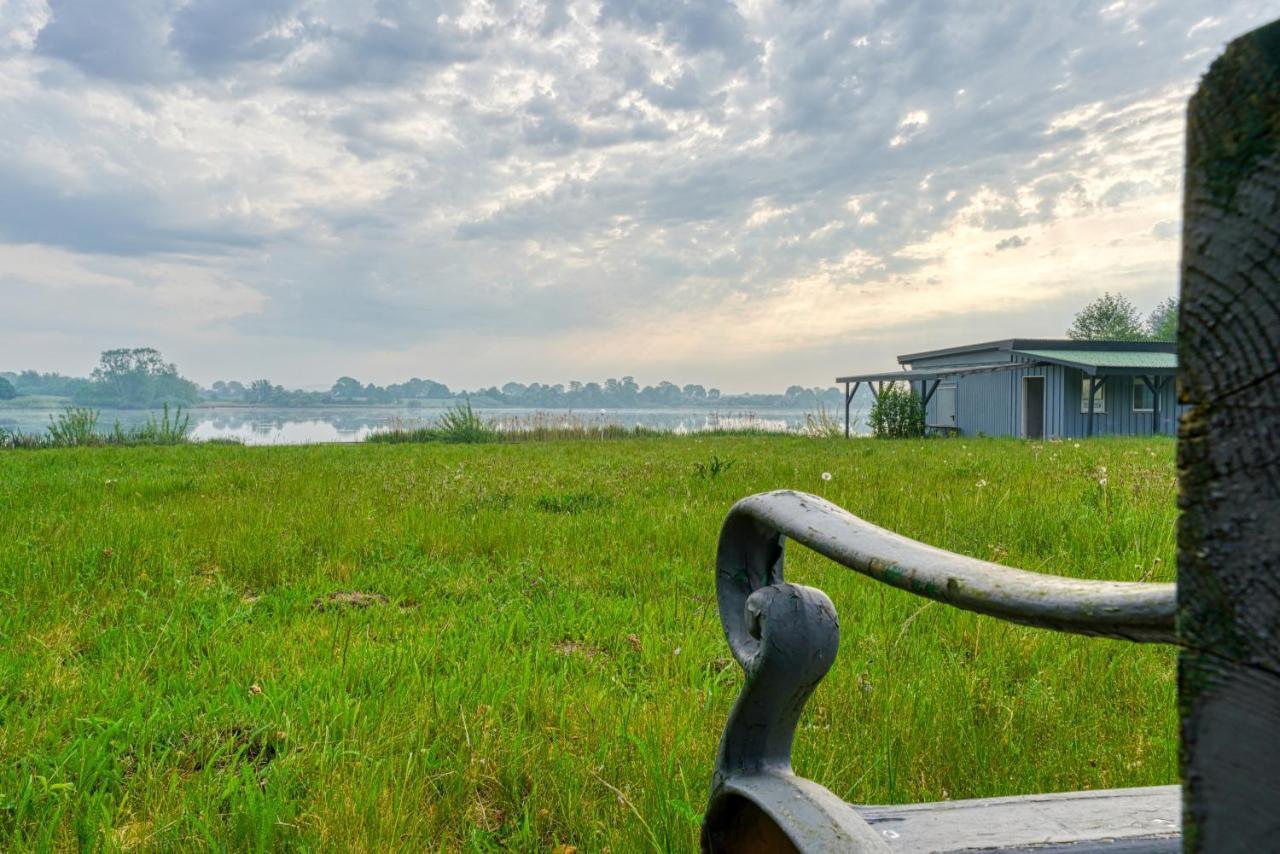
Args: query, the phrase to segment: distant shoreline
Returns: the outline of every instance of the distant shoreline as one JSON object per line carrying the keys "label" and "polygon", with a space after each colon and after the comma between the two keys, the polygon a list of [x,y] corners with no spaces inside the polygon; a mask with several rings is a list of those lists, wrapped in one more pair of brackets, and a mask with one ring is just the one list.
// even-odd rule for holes
{"label": "distant shoreline", "polygon": [[[682,403],[669,405],[639,402],[625,406],[613,405],[591,406],[526,405],[471,398],[470,403],[476,410],[505,409],[590,413],[617,411],[649,411],[686,410],[711,412],[724,411],[813,411],[817,406],[737,402]],[[379,411],[420,410],[439,410],[467,402],[469,398],[408,399],[394,403],[334,402],[289,405],[285,404],[208,401],[181,405],[184,410],[198,411],[210,409],[260,411],[296,410],[301,411],[346,410]],[[0,402],[0,410],[52,410],[78,406],[108,412],[135,412],[158,411],[160,406],[135,408],[93,404],[76,404],[72,399],[47,396],[26,396]]]}

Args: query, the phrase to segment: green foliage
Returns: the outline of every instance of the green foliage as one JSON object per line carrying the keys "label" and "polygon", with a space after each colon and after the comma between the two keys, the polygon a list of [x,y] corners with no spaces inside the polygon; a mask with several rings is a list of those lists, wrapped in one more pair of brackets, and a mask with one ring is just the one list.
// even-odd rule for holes
{"label": "green foliage", "polygon": [[41,435],[12,430],[0,427],[0,449],[39,449],[47,446],[47,439]]}
{"label": "green foliage", "polygon": [[147,445],[173,445],[187,443],[190,417],[178,406],[172,413],[166,403],[161,417],[150,416],[144,425],[127,430],[117,420],[109,432],[98,432],[99,410],[81,407],[68,407],[61,413],[50,417],[50,423],[44,435],[24,433],[0,429],[0,449],[26,449],[59,448],[111,445],[122,446]]}
{"label": "green foliage", "polygon": [[921,400],[912,390],[891,385],[884,388],[874,402],[868,418],[873,435],[879,438],[903,439],[923,436],[925,424],[924,407]]}
{"label": "green foliage", "polygon": [[440,441],[454,443],[465,443],[470,444],[495,441],[497,437],[495,430],[474,411],[468,399],[445,410],[438,419],[436,428]]}
{"label": "green foliage", "polygon": [[[149,417],[147,423],[133,431],[128,440],[134,443],[168,445],[179,444],[188,441],[190,414],[184,413],[181,406],[177,406],[171,419],[169,403],[163,405],[163,416],[158,421],[154,415]],[[117,433],[120,427],[117,422]]]}
{"label": "green foliage", "polygon": [[99,413],[93,409],[77,407],[68,407],[64,412],[50,418],[50,424],[47,430],[50,444],[59,447],[68,447],[101,444],[103,439],[96,430]]}
{"label": "green foliage", "polygon": [[[411,446],[84,448],[0,459],[0,850],[556,851],[695,851],[706,784],[724,723],[743,683],[715,614],[715,535],[734,499],[787,486],[817,492],[875,524],[971,556],[1086,579],[1173,581],[1177,489],[1172,439],[1100,439],[1084,443],[1001,440],[819,442],[796,436],[684,436],[633,441]],[[788,542],[787,580],[823,588],[840,613],[841,653],[806,709],[795,755],[797,770],[860,802],[885,803],[1165,784],[1177,779],[1176,648],[1078,637],[1003,623],[882,586]],[[742,463],[715,484],[692,482],[690,470],[712,450]],[[365,606],[315,603],[341,591],[365,593]]]}
{"label": "green foliage", "polygon": [[0,400],[11,400],[17,397],[17,391],[13,384],[6,378],[0,376]]}
{"label": "green foliage", "polygon": [[[816,438],[844,438],[844,423],[833,414],[824,404],[820,403],[816,411],[806,413],[804,426],[799,431],[804,435]],[[850,431],[854,430],[861,419],[855,418],[850,419]]]}
{"label": "green foliage", "polygon": [[70,397],[89,382],[83,378],[71,377],[52,372],[42,373],[32,370],[24,370],[18,373],[9,373],[6,377],[14,386],[19,396],[37,396]]}
{"label": "green foliage", "polygon": [[76,390],[74,398],[77,403],[98,406],[112,406],[126,408],[146,408],[168,402],[193,403],[199,399],[199,389],[194,383],[178,375],[175,364],[164,361],[159,352],[152,348],[104,350],[99,366],[92,372],[92,381]]}
{"label": "green foliage", "polygon": [[1178,298],[1170,297],[1158,304],[1148,317],[1146,324],[1146,334],[1152,340],[1157,341],[1172,342],[1176,341],[1179,307]]}
{"label": "green foliage", "polygon": [[1087,305],[1076,314],[1072,326],[1065,332],[1069,338],[1076,340],[1108,340],[1131,341],[1146,340],[1147,334],[1137,309],[1129,299],[1122,295],[1112,295],[1108,292]]}
{"label": "green foliage", "polygon": [[700,461],[694,463],[694,469],[698,476],[705,479],[714,479],[720,475],[728,472],[734,466],[735,461],[731,459],[721,459],[718,455],[713,453],[709,462],[704,463]]}

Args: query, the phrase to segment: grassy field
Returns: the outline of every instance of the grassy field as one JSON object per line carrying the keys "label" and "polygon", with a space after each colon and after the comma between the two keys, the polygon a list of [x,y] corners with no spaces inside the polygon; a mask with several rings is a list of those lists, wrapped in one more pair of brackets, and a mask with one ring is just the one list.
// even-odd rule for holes
{"label": "grassy field", "polygon": [[[0,452],[0,849],[577,850],[581,852],[693,849],[719,733],[742,678],[724,643],[713,599],[713,556],[720,519],[736,497],[785,486],[821,494],[870,520],[942,547],[1035,570],[1092,578],[1172,580],[1176,481],[1172,441],[1122,440],[1044,444],[997,440],[831,441],[775,435],[493,445],[370,445],[260,448],[193,446]],[[811,703],[797,740],[797,770],[852,800],[878,803],[1176,781],[1175,659],[1172,650],[1053,635],[931,605],[833,566],[797,547],[788,556],[788,579],[824,588],[842,615],[841,657]],[[714,478],[707,472],[713,455],[734,465]]]}

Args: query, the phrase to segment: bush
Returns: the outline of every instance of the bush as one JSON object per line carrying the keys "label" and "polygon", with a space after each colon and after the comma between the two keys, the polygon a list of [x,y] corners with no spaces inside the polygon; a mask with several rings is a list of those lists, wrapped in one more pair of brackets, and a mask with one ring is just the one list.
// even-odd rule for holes
{"label": "bush", "polygon": [[876,399],[869,414],[869,424],[876,438],[916,438],[924,435],[925,416],[923,404],[920,399],[912,390],[891,386],[884,389]]}
{"label": "bush", "polygon": [[[142,426],[124,434],[122,444],[149,444],[168,445],[185,443],[188,439],[187,435],[189,428],[190,414],[183,412],[182,407],[178,405],[171,419],[169,403],[163,405],[163,418],[158,420],[154,415],[149,417],[148,422]],[[115,429],[120,432],[118,422]]]}
{"label": "bush", "polygon": [[438,419],[436,429],[441,441],[459,443],[483,443],[497,440],[496,431],[489,425],[473,410],[469,400],[448,409]]}
{"label": "bush", "polygon": [[101,444],[103,440],[95,430],[99,415],[98,411],[87,408],[69,407],[55,417],[50,416],[50,426],[48,427],[49,443],[54,446],[63,447]]}

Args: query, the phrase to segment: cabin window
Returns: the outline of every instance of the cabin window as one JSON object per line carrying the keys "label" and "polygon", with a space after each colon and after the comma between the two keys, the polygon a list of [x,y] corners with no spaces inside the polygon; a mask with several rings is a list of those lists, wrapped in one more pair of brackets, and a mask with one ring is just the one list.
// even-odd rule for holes
{"label": "cabin window", "polygon": [[[1098,385],[1094,398],[1094,408],[1093,410],[1095,414],[1106,414],[1105,383]],[[1082,381],[1081,407],[1080,410],[1083,415],[1089,413],[1089,398],[1091,378],[1086,376]]]}
{"label": "cabin window", "polygon": [[1134,379],[1133,394],[1133,411],[1138,412],[1151,412],[1154,408],[1154,395],[1144,380],[1140,378]]}

